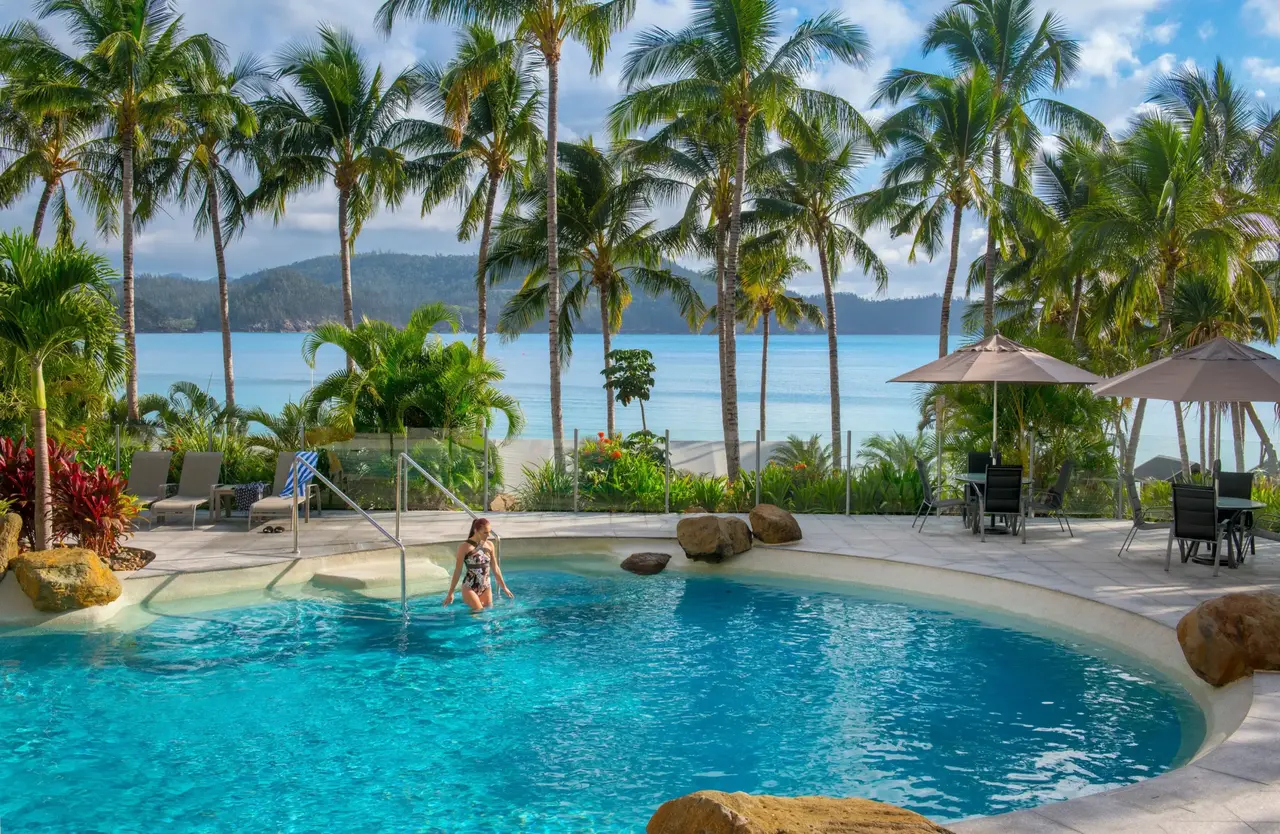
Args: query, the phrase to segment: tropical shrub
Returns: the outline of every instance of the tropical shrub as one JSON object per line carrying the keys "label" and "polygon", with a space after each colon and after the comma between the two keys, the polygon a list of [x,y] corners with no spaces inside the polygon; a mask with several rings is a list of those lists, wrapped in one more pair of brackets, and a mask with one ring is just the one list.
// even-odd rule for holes
{"label": "tropical shrub", "polygon": [[521,509],[529,511],[564,511],[572,508],[573,484],[573,475],[563,468],[555,466],[554,462],[548,460],[537,466],[525,465],[522,469],[523,479],[516,491],[518,504]]}
{"label": "tropical shrub", "polygon": [[93,550],[104,559],[109,559],[119,553],[125,540],[132,534],[133,522],[139,512],[137,501],[125,493],[126,479],[102,466],[89,469],[77,463],[64,469],[54,478],[53,525],[56,540],[73,537],[80,546]]}
{"label": "tropical shrub", "polygon": [[771,455],[770,462],[814,478],[826,477],[832,470],[831,448],[824,444],[819,435],[814,434],[807,439],[794,435],[789,436]]}
{"label": "tropical shrub", "polygon": [[[34,546],[35,516],[35,454],[33,449],[23,441],[6,437],[0,439],[0,498],[9,502],[12,511],[22,518],[22,540],[27,549]],[[55,488],[62,474],[75,463],[74,451],[51,439],[48,443],[50,465],[51,485]],[[58,541],[60,537],[55,529],[53,540]]]}
{"label": "tropical shrub", "polygon": [[709,512],[717,512],[725,502],[727,491],[727,479],[721,476],[698,474],[690,474],[687,478],[691,501],[688,506],[698,506]]}

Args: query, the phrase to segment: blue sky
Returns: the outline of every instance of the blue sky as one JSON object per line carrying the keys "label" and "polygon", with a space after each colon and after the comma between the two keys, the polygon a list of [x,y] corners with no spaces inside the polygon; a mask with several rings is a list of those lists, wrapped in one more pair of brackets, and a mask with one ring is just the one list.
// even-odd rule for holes
{"label": "blue sky", "polygon": [[[1071,0],[1055,7],[1081,42],[1082,71],[1061,98],[1092,113],[1117,131],[1142,107],[1152,78],[1188,61],[1208,68],[1218,56],[1263,106],[1280,106],[1280,0]],[[376,32],[371,21],[377,3],[342,0],[178,0],[189,31],[206,31],[221,40],[234,55],[248,50],[270,56],[290,39],[308,36],[320,20],[349,27],[362,42],[370,58],[395,71],[419,60],[447,60],[455,38],[449,27],[427,23],[400,25],[387,39]],[[944,3],[939,0],[846,0],[834,6],[867,30],[875,50],[870,68],[828,67],[812,82],[863,106],[879,77],[892,66],[937,66],[937,59],[923,60],[918,47],[920,29]],[[584,52],[573,45],[567,49],[561,73],[561,139],[593,134],[602,139],[604,113],[619,94],[617,70],[634,34],[648,26],[678,27],[690,14],[689,0],[638,0],[634,24],[618,38],[602,74],[591,77]],[[232,276],[336,251],[336,201],[330,188],[299,199],[278,227],[268,219],[255,220],[227,252]],[[448,206],[423,219],[413,203],[394,213],[382,212],[364,230],[357,249],[424,253],[473,251],[473,245],[455,240],[456,211]],[[137,238],[137,271],[208,277],[214,274],[211,242],[193,237],[189,216],[173,206]],[[938,292],[945,262],[907,264],[907,242],[875,229],[867,237],[891,268],[890,296]],[[36,199],[32,195],[0,214],[2,225],[29,227]],[[91,218],[82,214],[78,230],[118,266],[119,242],[93,237]],[[962,259],[972,258],[985,243],[979,223],[967,220]],[[31,15],[27,0],[0,0],[0,19],[7,23]],[[870,281],[860,274],[845,273],[838,282],[841,290],[870,294]],[[833,6],[807,3],[786,8],[786,18],[794,23]],[[817,290],[818,282],[810,276],[800,288]],[[874,184],[874,168],[864,176],[864,186]]]}

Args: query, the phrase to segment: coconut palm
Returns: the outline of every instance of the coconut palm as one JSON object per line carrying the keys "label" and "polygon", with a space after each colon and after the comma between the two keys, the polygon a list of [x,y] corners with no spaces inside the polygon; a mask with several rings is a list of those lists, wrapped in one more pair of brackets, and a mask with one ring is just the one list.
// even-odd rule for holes
{"label": "coconut palm", "polygon": [[822,310],[802,297],[788,294],[788,289],[797,276],[811,268],[803,259],[788,253],[785,247],[776,246],[756,247],[749,242],[744,247],[738,292],[739,303],[736,317],[748,331],[760,327],[762,335],[759,419],[761,440],[767,439],[767,425],[766,414],[770,320],[775,320],[780,327],[792,331],[805,321],[817,327],[825,326]]}
{"label": "coconut palm", "polygon": [[67,191],[68,182],[73,181],[82,200],[92,205],[100,199],[111,205],[111,189],[102,171],[110,164],[102,158],[101,144],[93,140],[104,114],[93,106],[63,105],[25,109],[16,102],[30,96],[31,88],[39,86],[60,71],[56,65],[47,67],[18,66],[0,95],[0,164],[5,168],[0,174],[0,207],[9,208],[35,184],[39,182],[40,192],[32,228],[33,237],[39,240],[47,212],[52,204],[59,243],[69,243],[73,237],[75,224]]}
{"label": "coconut palm", "polygon": [[[350,32],[322,24],[316,40],[298,41],[286,47],[275,58],[275,73],[292,87],[269,93],[258,102],[265,167],[259,188],[247,199],[251,208],[270,208],[277,222],[284,216],[288,198],[331,182],[337,191],[339,253],[343,299],[343,321],[348,328],[355,327],[350,257],[360,231],[382,203],[394,208],[404,196],[409,181],[404,152],[428,140],[417,132],[420,124],[406,116],[422,86],[421,73],[410,69],[386,83],[381,66],[371,68]],[[348,371],[354,370],[354,358],[348,357]]]}
{"label": "coconut palm", "polygon": [[[1059,16],[1047,11],[1036,25],[1036,4],[1031,0],[957,0],[933,18],[924,35],[922,49],[925,55],[942,48],[949,56],[955,75],[968,73],[978,66],[984,67],[990,77],[994,95],[1006,100],[993,127],[990,145],[989,190],[994,198],[987,207],[988,231],[983,270],[983,333],[994,332],[994,274],[997,244],[1001,237],[1003,151],[1010,149],[1015,186],[1025,183],[1025,164],[1031,160],[1018,149],[1035,148],[1039,136],[1032,113],[1053,127],[1067,125],[1095,136],[1104,132],[1101,123],[1081,111],[1037,94],[1047,88],[1062,90],[1074,75],[1079,63],[1079,45],[1067,32]],[[892,102],[928,83],[926,74],[903,69],[892,72],[881,89],[881,98]]]}
{"label": "coconut palm", "polygon": [[[537,120],[541,111],[541,97],[528,67],[526,50],[518,45],[500,45],[492,31],[475,23],[466,29],[455,60],[443,68],[429,67],[424,71],[424,93],[429,112],[440,121],[422,126],[423,133],[430,132],[435,148],[412,165],[413,175],[424,181],[423,215],[447,200],[454,199],[464,208],[457,239],[468,240],[480,229],[476,282],[478,313],[476,352],[482,359],[485,354],[487,323],[487,264],[494,214],[501,188],[509,194],[520,182],[525,167],[539,155],[541,141]],[[474,95],[471,90],[474,75],[484,73],[491,75]]]}
{"label": "coconut palm", "polygon": [[[803,78],[827,58],[862,66],[871,52],[864,31],[831,11],[800,23],[789,35],[783,35],[777,0],[696,0],[691,23],[677,33],[655,27],[640,34],[624,65],[622,79],[629,92],[612,111],[609,122],[616,139],[626,137],[638,130],[688,114],[715,112],[732,120],[736,132],[733,192],[725,254],[726,310],[734,310],[747,164],[748,138],[756,119],[791,131],[803,127],[803,119],[821,116],[851,132],[870,137],[870,127],[854,107],[835,95],[802,87]],[[739,465],[736,369],[736,346],[728,332],[722,395],[728,406],[725,443],[729,478],[736,478]]]}
{"label": "coconut palm", "polygon": [[[588,141],[561,145],[558,165],[561,280],[564,284],[559,337],[560,350],[565,359],[570,355],[575,324],[581,320],[592,292],[598,302],[606,370],[610,365],[611,336],[620,330],[624,312],[632,301],[634,287],[652,297],[669,294],[692,328],[703,316],[704,304],[689,280],[663,267],[654,220],[647,220],[656,201],[676,189],[678,184],[638,168],[615,162]],[[491,275],[499,281],[518,270],[527,276],[520,290],[507,302],[499,321],[499,331],[514,336],[545,315],[546,306],[552,302],[546,260],[547,239],[543,207],[547,176],[541,175],[516,197],[523,211],[514,211],[502,219],[490,261]],[[606,388],[607,431],[612,437],[615,427],[614,389]]]}
{"label": "coconut palm", "polygon": [[841,133],[832,123],[819,121],[811,125],[802,141],[786,142],[757,165],[759,182],[755,196],[755,208],[762,221],[780,226],[782,238],[811,247],[817,252],[826,308],[825,323],[828,347],[832,458],[838,470],[841,458],[841,424],[837,329],[834,286],[841,272],[842,260],[847,256],[873,278],[878,292],[888,288],[888,269],[862,237],[855,218],[860,205],[866,201],[855,190],[857,170],[868,160],[872,150],[866,140]]}
{"label": "coconut palm", "polygon": [[[441,18],[455,22],[475,20],[512,32],[515,40],[527,45],[539,54],[547,72],[546,152],[545,167],[553,171],[557,165],[559,68],[563,48],[567,41],[575,41],[587,49],[592,74],[600,72],[613,35],[626,27],[634,12],[636,0],[430,0],[385,0],[376,17],[385,31],[390,31],[396,19],[407,16]],[[558,466],[563,459],[563,419],[561,395],[561,363],[558,334],[560,330],[561,286],[558,261],[557,178],[553,176],[547,179],[545,215],[549,245],[546,252],[549,299],[547,303],[550,383],[549,387],[554,459]]]}
{"label": "coconut palm", "polygon": [[182,113],[187,129],[172,139],[156,162],[154,178],[163,187],[171,188],[184,206],[193,209],[196,234],[211,233],[218,279],[226,406],[235,409],[234,375],[228,297],[228,280],[225,256],[225,243],[244,230],[246,197],[235,176],[232,165],[252,161],[258,119],[245,98],[266,90],[268,76],[264,67],[254,56],[245,56],[229,69],[222,60],[197,66],[179,80],[180,89],[187,93],[188,108]]}
{"label": "coconut palm", "polygon": [[951,213],[950,255],[942,297],[938,356],[948,353],[949,324],[964,210],[972,208],[985,212],[991,197],[985,184],[990,145],[1004,100],[997,96],[990,74],[980,65],[970,75],[954,78],[932,77],[914,93],[911,103],[887,119],[880,129],[881,140],[892,148],[879,190],[862,206],[867,216],[887,219],[893,236],[911,234],[913,238],[908,260],[913,263],[922,249],[931,259],[942,249],[947,211]]}
{"label": "coconut palm", "polygon": [[355,363],[354,370],[338,370],[320,382],[310,392],[307,406],[314,421],[327,406],[347,430],[387,432],[401,431],[409,427],[424,427],[446,432],[462,431],[478,433],[492,423],[494,410],[506,417],[508,438],[523,429],[524,416],[516,400],[495,387],[504,377],[495,361],[479,358],[465,341],[446,343],[432,332],[444,324],[456,332],[460,324],[455,311],[435,302],[416,309],[403,329],[384,322],[364,319],[352,329],[335,322],[321,324],[303,340],[303,359],[313,368],[319,347],[328,344],[342,349]]}
{"label": "coconut palm", "polygon": [[15,358],[27,365],[31,395],[30,417],[35,458],[35,548],[42,551],[52,545],[52,506],[46,411],[45,365],[53,359],[72,354],[101,368],[122,364],[122,355],[115,335],[120,330],[114,294],[109,282],[115,277],[104,259],[82,247],[63,246],[42,250],[33,236],[17,231],[0,235],[0,340],[14,351]]}
{"label": "coconut palm", "polygon": [[[80,58],[64,53],[33,24],[19,22],[0,39],[0,66],[5,72],[26,75],[52,65],[60,70],[41,83],[28,86],[14,101],[27,112],[60,109],[83,109],[104,114],[110,133],[99,146],[114,157],[110,178],[120,208],[118,226],[121,236],[125,351],[129,361],[126,394],[130,419],[137,419],[136,331],[134,309],[134,232],[154,206],[135,212],[135,200],[141,192],[135,178],[135,165],[151,155],[153,138],[183,132],[182,113],[190,103],[178,88],[178,79],[221,55],[222,45],[205,35],[184,36],[181,19],[167,0],[37,0],[36,9],[41,18],[56,17],[70,33],[76,46],[84,51]],[[105,235],[116,230],[116,212],[105,210],[102,200],[97,214],[99,231]]]}

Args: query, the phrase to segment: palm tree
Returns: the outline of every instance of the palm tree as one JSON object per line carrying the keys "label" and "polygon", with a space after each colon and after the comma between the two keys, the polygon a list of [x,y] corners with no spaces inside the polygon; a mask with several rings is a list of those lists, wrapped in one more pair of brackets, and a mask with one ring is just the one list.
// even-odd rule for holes
{"label": "palm tree", "polygon": [[[863,30],[831,11],[801,23],[783,40],[777,0],[696,0],[692,22],[678,33],[655,27],[641,33],[624,66],[622,79],[629,92],[612,111],[609,122],[616,139],[641,129],[685,115],[713,112],[731,120],[736,131],[733,190],[725,257],[726,297],[722,309],[734,311],[747,165],[748,138],[756,118],[789,131],[803,129],[803,120],[822,116],[850,132],[870,137],[872,130],[856,109],[835,95],[802,87],[802,78],[829,57],[852,65],[864,65],[871,50]],[[735,480],[739,466],[736,369],[736,348],[732,332],[727,332],[722,398],[728,403],[725,444],[729,477]]]}
{"label": "palm tree", "polygon": [[822,311],[815,305],[801,297],[787,294],[790,284],[800,274],[809,270],[810,266],[801,258],[788,254],[785,247],[773,246],[758,249],[749,241],[743,252],[737,318],[749,330],[761,327],[762,340],[759,418],[761,440],[767,439],[766,404],[767,400],[768,354],[771,317],[779,326],[792,331],[804,321],[818,327],[825,326]]}
{"label": "palm tree", "polygon": [[[0,70],[27,75],[52,65],[60,72],[22,91],[15,103],[24,110],[82,109],[103,114],[111,132],[100,144],[114,156],[111,176],[120,208],[119,223],[122,245],[122,284],[125,348],[129,364],[126,392],[130,420],[138,419],[138,404],[134,302],[134,231],[152,208],[134,213],[139,184],[135,180],[135,165],[151,153],[153,137],[183,132],[181,115],[190,103],[180,92],[176,81],[204,63],[214,62],[223,50],[220,44],[206,35],[183,36],[182,20],[167,0],[38,0],[36,7],[40,18],[57,17],[69,31],[75,44],[85,52],[79,58],[64,53],[31,23],[18,23],[0,41]],[[98,230],[105,235],[116,230],[115,213],[98,207]]]}
{"label": "palm tree", "polygon": [[[1263,276],[1251,260],[1252,254],[1275,236],[1278,210],[1274,202],[1262,193],[1230,188],[1230,200],[1222,200],[1223,187],[1206,164],[1205,117],[1202,109],[1188,126],[1163,115],[1152,115],[1139,120],[1105,163],[1093,199],[1080,209],[1073,225],[1073,244],[1091,250],[1117,279],[1114,293],[1122,310],[1131,310],[1147,301],[1154,302],[1161,344],[1154,353],[1174,346],[1173,303],[1178,277],[1186,270],[1210,271],[1229,276],[1241,293],[1258,300],[1261,316],[1274,323],[1277,312]],[[1191,473],[1181,407],[1174,405],[1184,476]]]}
{"label": "palm tree", "polygon": [[250,423],[257,423],[267,430],[268,434],[253,434],[251,438],[255,444],[275,452],[292,452],[309,445],[318,445],[334,426],[336,421],[328,404],[313,412],[305,402],[299,404],[288,400],[279,413],[271,413],[257,406],[243,413],[243,418]]}
{"label": "palm tree", "polygon": [[[989,190],[993,197],[987,213],[988,231],[983,271],[983,333],[994,333],[994,274],[997,242],[1001,239],[1001,202],[1002,152],[1007,146],[1013,150],[1015,186],[1025,179],[1017,148],[1034,148],[1039,135],[1029,110],[1051,125],[1069,125],[1097,136],[1103,131],[1101,124],[1081,111],[1037,95],[1046,87],[1060,91],[1071,79],[1079,64],[1079,47],[1056,14],[1048,11],[1036,26],[1034,0],[956,0],[946,9],[935,16],[926,30],[921,48],[925,56],[940,48],[947,52],[956,75],[970,72],[977,66],[984,67],[991,79],[994,96],[1007,100],[992,128]],[[883,89],[890,101],[927,83],[927,75],[905,69],[893,72]]]}
{"label": "palm tree", "polygon": [[[590,57],[592,74],[600,72],[613,35],[626,27],[634,12],[635,0],[439,0],[385,0],[377,15],[378,22],[388,33],[399,16],[419,16],[447,19],[454,22],[476,20],[513,33],[513,38],[537,51],[547,71],[547,94],[545,167],[553,172],[557,166],[559,66],[565,41],[575,41],[585,47]],[[558,467],[563,460],[563,419],[561,393],[561,360],[558,335],[560,331],[561,289],[558,260],[557,177],[549,176],[546,189],[547,263],[550,402],[554,457]]]}
{"label": "palm tree", "polygon": [[892,236],[914,235],[908,261],[914,262],[920,249],[933,258],[942,247],[946,212],[951,211],[950,257],[943,290],[939,339],[939,357],[947,355],[950,313],[959,252],[963,212],[970,207],[985,211],[991,199],[984,182],[990,145],[1003,101],[996,95],[992,79],[983,66],[978,66],[970,75],[956,78],[932,77],[914,93],[913,99],[906,107],[889,117],[880,128],[881,139],[893,149],[882,177],[882,186],[862,207],[868,217],[888,219]]}
{"label": "palm tree", "polygon": [[119,327],[113,291],[109,283],[114,277],[105,260],[82,246],[41,249],[34,237],[17,231],[0,235],[0,340],[9,346],[29,368],[31,392],[31,422],[35,460],[35,516],[34,539],[36,550],[46,550],[52,543],[52,503],[46,415],[45,363],[72,352],[102,368],[119,362],[119,344],[114,340]]}
{"label": "palm tree", "polygon": [[764,222],[780,225],[782,238],[814,248],[817,252],[825,299],[833,463],[838,470],[841,459],[841,424],[837,329],[834,284],[840,275],[842,258],[848,254],[875,281],[877,292],[886,290],[889,276],[887,268],[859,233],[859,229],[851,223],[864,199],[854,190],[856,173],[871,154],[867,141],[842,134],[830,123],[816,121],[801,142],[789,141],[758,164],[760,182],[755,199],[756,212]]}
{"label": "palm tree", "polygon": [[518,403],[495,386],[504,376],[495,361],[479,358],[465,341],[446,343],[432,332],[444,324],[456,332],[460,324],[455,311],[435,302],[415,309],[405,329],[365,318],[354,329],[335,322],[323,323],[303,340],[303,358],[313,368],[318,348],[329,343],[341,349],[356,363],[353,370],[338,370],[312,388],[307,406],[314,421],[327,406],[347,430],[392,432],[411,427],[431,428],[446,433],[461,431],[477,433],[492,422],[494,410],[506,416],[508,438],[522,430],[525,421]]}
{"label": "palm tree", "polygon": [[[509,193],[519,184],[524,167],[539,154],[541,136],[536,122],[541,110],[541,97],[527,66],[525,48],[501,48],[493,32],[475,23],[467,28],[454,61],[442,69],[431,67],[425,71],[424,91],[430,113],[441,121],[423,129],[431,132],[438,149],[413,163],[414,174],[426,182],[421,212],[425,215],[447,199],[455,198],[465,209],[458,230],[458,240],[469,240],[480,226],[476,281],[478,311],[476,350],[481,359],[485,356],[487,321],[487,263],[494,213],[501,188]],[[476,66],[492,76],[474,95],[470,93]],[[478,184],[473,186],[477,170],[482,175]],[[484,67],[485,62],[494,62],[496,66]]]}
{"label": "palm tree", "polygon": [[[381,204],[395,207],[403,197],[409,181],[404,151],[426,142],[420,123],[406,116],[423,86],[421,74],[413,70],[402,73],[385,85],[382,67],[371,68],[349,32],[322,24],[316,41],[299,41],[288,46],[276,56],[276,76],[289,81],[293,88],[264,95],[257,105],[266,160],[261,185],[247,200],[251,208],[270,206],[278,223],[285,213],[288,198],[331,181],[337,191],[339,253],[343,298],[343,320],[347,328],[355,327],[350,260],[356,237]],[[348,357],[348,371],[353,371],[355,359]]]}
{"label": "palm tree", "polygon": [[57,241],[68,244],[74,235],[74,222],[66,182],[74,178],[80,197],[92,205],[100,197],[110,194],[110,187],[101,175],[104,161],[94,150],[93,134],[102,120],[102,113],[90,107],[58,106],[25,110],[15,102],[29,96],[29,91],[60,71],[57,66],[36,68],[19,66],[0,96],[0,163],[5,166],[0,175],[0,207],[8,208],[25,194],[32,184],[39,182],[41,190],[32,229],[33,237],[39,240],[49,206],[53,205],[57,226]]}
{"label": "palm tree", "polygon": [[245,97],[265,90],[268,77],[261,63],[252,56],[244,56],[229,70],[221,60],[199,66],[179,80],[180,88],[187,93],[189,105],[183,116],[187,129],[174,138],[157,161],[155,178],[164,185],[174,189],[183,205],[193,209],[196,234],[211,232],[218,278],[226,405],[235,409],[235,394],[225,249],[226,241],[244,230],[246,197],[229,165],[253,160],[253,138],[257,130],[257,119]]}
{"label": "palm tree", "polygon": [[[574,324],[580,321],[592,292],[597,296],[606,370],[610,365],[611,335],[621,329],[623,314],[633,298],[633,286],[651,296],[670,295],[692,328],[703,316],[704,304],[689,280],[661,266],[661,251],[652,220],[646,220],[656,200],[676,189],[679,185],[633,166],[616,163],[588,141],[561,145],[558,165],[561,279],[565,286],[560,317],[559,348],[566,361],[571,351]],[[521,288],[508,302],[501,315],[498,330],[514,336],[545,315],[546,306],[553,302],[548,271],[543,268],[548,246],[543,208],[547,177],[540,176],[516,198],[530,212],[513,212],[502,219],[490,261],[492,277],[499,280],[518,270],[529,270]],[[613,388],[606,388],[607,431],[612,437],[615,427],[615,397]]]}

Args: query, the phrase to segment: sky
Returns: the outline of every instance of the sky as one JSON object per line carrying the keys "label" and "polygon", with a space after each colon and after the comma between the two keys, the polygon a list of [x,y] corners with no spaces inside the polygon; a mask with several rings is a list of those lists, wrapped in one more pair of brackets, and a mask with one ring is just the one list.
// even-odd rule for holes
{"label": "sky", "polygon": [[[1056,10],[1081,44],[1081,72],[1058,97],[1095,115],[1116,132],[1143,108],[1152,79],[1186,62],[1209,68],[1219,56],[1241,84],[1252,91],[1261,106],[1280,106],[1280,0],[1071,0],[1056,6],[1042,3],[1042,11]],[[188,32],[206,32],[222,42],[232,56],[250,51],[269,58],[290,41],[310,37],[321,21],[350,29],[371,59],[393,73],[419,61],[443,62],[454,50],[455,34],[447,25],[422,22],[399,23],[386,38],[372,24],[377,3],[340,0],[176,0]],[[921,56],[918,37],[930,18],[946,4],[941,0],[843,0],[835,6],[866,31],[874,50],[869,67],[826,66],[809,83],[836,93],[865,109],[877,81],[893,66],[939,70],[945,67],[938,56]],[[638,0],[634,22],[616,38],[602,72],[593,76],[584,50],[572,44],[566,48],[561,70],[560,135],[562,141],[591,135],[603,143],[606,110],[622,93],[618,70],[636,34],[653,25],[677,29],[691,14],[691,0]],[[336,193],[330,185],[295,200],[278,226],[269,218],[257,218],[227,249],[228,270],[234,276],[337,251]],[[448,205],[423,218],[412,199],[396,212],[381,212],[363,229],[356,251],[393,251],[425,254],[475,252],[475,244],[456,240],[457,208]],[[211,239],[194,235],[190,214],[172,205],[136,238],[136,271],[209,278],[215,274]],[[909,263],[909,241],[872,228],[866,238],[890,269],[889,296],[909,296],[940,292],[946,257]],[[81,213],[76,233],[119,267],[120,241],[97,238],[90,215]],[[34,192],[0,213],[0,228],[30,227],[36,203]],[[966,217],[961,256],[962,269],[985,245],[985,232],[976,218]],[[871,279],[847,268],[836,285],[839,291],[873,294]],[[33,14],[28,0],[0,0],[0,18],[6,25]],[[783,7],[788,28],[833,6],[807,3]],[[820,281],[811,273],[796,283],[802,291],[819,291]],[[861,187],[874,187],[879,171],[873,164],[862,174]],[[674,218],[675,208],[667,207],[660,213]],[[873,119],[886,113],[865,110]],[[47,27],[61,37],[55,22]]]}

